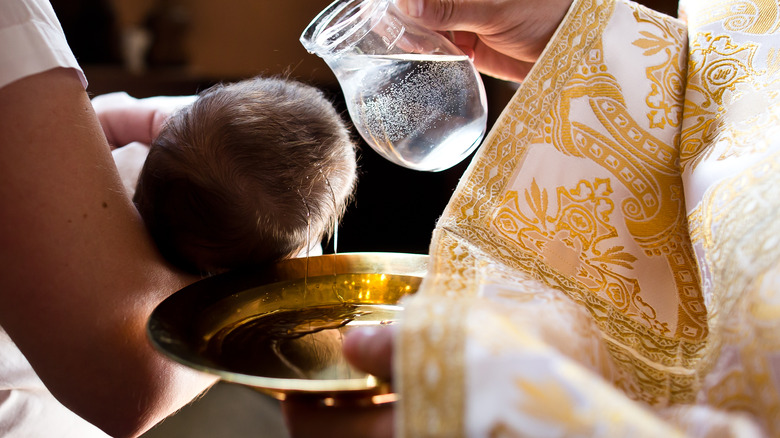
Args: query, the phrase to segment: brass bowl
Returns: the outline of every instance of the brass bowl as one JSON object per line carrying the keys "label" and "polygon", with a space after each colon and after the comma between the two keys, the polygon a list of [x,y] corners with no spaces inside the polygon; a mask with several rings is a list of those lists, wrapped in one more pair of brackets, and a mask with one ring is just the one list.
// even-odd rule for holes
{"label": "brass bowl", "polygon": [[395,253],[347,253],[286,260],[268,267],[239,270],[203,279],[180,290],[162,302],[152,313],[147,328],[153,345],[167,356],[189,367],[219,376],[222,380],[251,387],[282,400],[294,396],[319,398],[326,404],[336,404],[392,401],[393,395],[388,384],[351,367],[342,356],[341,350],[344,334],[356,326],[391,324],[398,315],[400,298],[416,291],[427,269],[427,255]]}

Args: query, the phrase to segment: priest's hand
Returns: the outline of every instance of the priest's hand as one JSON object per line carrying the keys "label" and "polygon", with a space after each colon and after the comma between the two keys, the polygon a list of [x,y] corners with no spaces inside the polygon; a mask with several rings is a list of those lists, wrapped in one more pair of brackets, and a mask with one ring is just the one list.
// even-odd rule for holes
{"label": "priest's hand", "polygon": [[[333,437],[389,438],[393,437],[394,403],[368,406],[325,406],[319,402],[300,399],[291,399],[282,403],[282,408],[289,431],[293,438],[316,437],[320,438]],[[366,328],[352,331],[345,340],[343,352],[352,365],[381,379],[389,381],[392,376],[392,347],[395,328],[391,326],[376,328]]]}
{"label": "priest's hand", "polygon": [[515,81],[522,81],[540,55],[561,22],[573,0],[396,0],[400,9],[423,25],[437,31],[449,31],[450,39],[468,55],[472,58],[476,67],[483,73],[501,79]]}

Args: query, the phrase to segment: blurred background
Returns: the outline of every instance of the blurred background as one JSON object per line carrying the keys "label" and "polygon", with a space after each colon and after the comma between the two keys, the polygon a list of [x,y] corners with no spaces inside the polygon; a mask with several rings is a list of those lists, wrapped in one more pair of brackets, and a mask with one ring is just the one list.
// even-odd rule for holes
{"label": "blurred background", "polygon": [[[70,44],[89,81],[88,92],[93,96],[115,91],[125,91],[135,97],[194,94],[214,83],[238,80],[257,75],[285,75],[320,87],[332,99],[348,122],[346,108],[336,79],[324,62],[304,50],[297,40],[305,27],[332,0],[230,0],[219,2],[208,0],[51,0]],[[359,141],[360,172],[356,196],[340,225],[337,252],[378,251],[427,253],[432,231],[469,160],[443,172],[432,173],[412,171],[387,162],[367,146],[353,129],[353,137]],[[226,384],[219,384],[203,397],[146,434],[145,438],[254,437],[283,438],[287,435],[275,401],[250,389]],[[488,130],[516,89],[514,84],[484,77],[489,106]],[[670,15],[676,15],[677,0],[645,0],[639,2]],[[334,252],[331,241],[324,252]]]}

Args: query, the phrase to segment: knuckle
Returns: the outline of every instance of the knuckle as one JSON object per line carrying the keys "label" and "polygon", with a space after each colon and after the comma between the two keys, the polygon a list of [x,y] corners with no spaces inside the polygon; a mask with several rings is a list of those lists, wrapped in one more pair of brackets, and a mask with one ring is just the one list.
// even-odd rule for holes
{"label": "knuckle", "polygon": [[435,1],[434,16],[434,20],[444,27],[448,26],[451,23],[455,20],[455,16],[457,9],[456,0],[441,0],[436,2]]}

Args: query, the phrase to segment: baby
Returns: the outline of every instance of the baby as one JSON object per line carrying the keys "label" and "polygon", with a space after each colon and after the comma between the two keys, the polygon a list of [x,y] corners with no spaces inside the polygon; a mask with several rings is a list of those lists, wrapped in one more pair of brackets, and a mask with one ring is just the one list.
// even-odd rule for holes
{"label": "baby", "polygon": [[[132,195],[135,204],[163,255],[174,264],[191,272],[212,274],[247,265],[267,263],[302,254],[328,236],[343,213],[352,195],[356,180],[355,145],[343,120],[323,94],[315,88],[289,79],[258,77],[234,83],[211,87],[195,97],[161,97],[139,100],[122,93],[95,97],[93,103],[109,142],[114,145],[130,144],[114,151],[120,173],[133,172],[127,165],[143,157],[142,143],[151,144]],[[133,178],[125,179],[131,194]]]}

